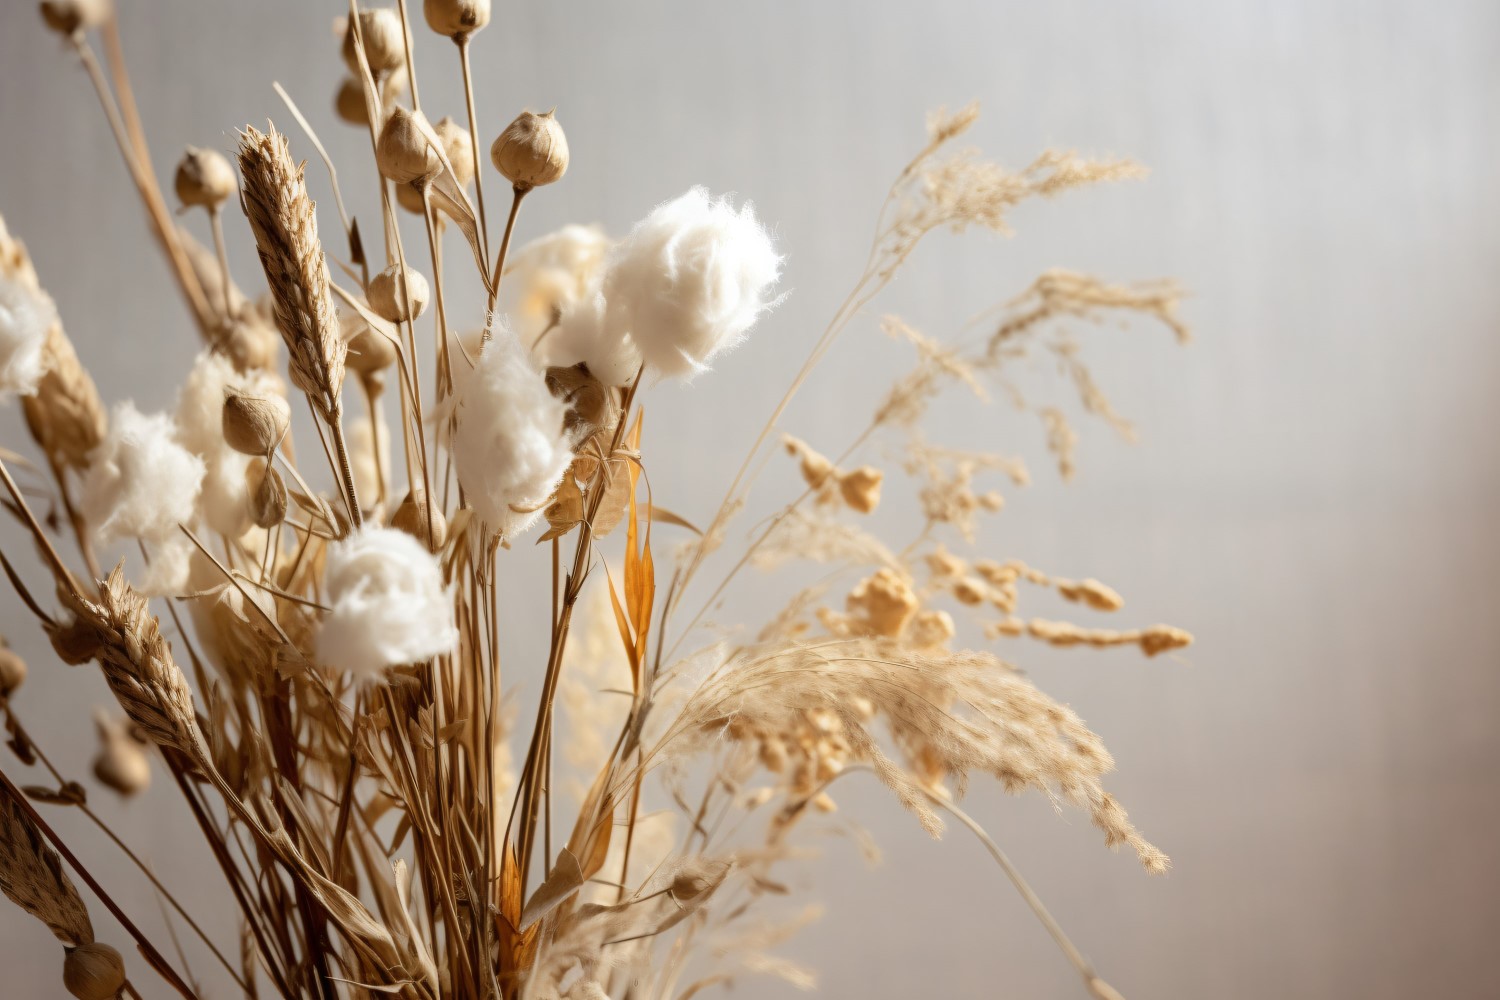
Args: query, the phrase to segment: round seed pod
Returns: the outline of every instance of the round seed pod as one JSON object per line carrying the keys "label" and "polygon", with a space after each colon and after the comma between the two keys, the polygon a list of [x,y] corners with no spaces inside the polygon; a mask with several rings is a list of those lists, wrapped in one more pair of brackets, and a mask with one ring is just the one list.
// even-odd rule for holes
{"label": "round seed pod", "polygon": [[417,123],[426,119],[421,111],[413,111],[397,106],[392,108],[381,128],[376,147],[377,166],[383,176],[399,184],[429,180],[443,168],[437,153]]}
{"label": "round seed pod", "polygon": [[24,683],[28,671],[24,660],[9,647],[0,647],[0,700],[7,698]]}
{"label": "round seed pod", "polygon": [[100,782],[123,796],[131,796],[145,789],[150,783],[151,772],[145,746],[132,735],[128,724],[113,720],[101,711],[95,717],[100,743],[100,750],[93,763],[93,773]]}
{"label": "round seed pod", "polygon": [[235,172],[225,157],[216,151],[188,146],[177,168],[174,181],[175,191],[180,202],[185,206],[202,207],[215,210],[238,191]]}
{"label": "round seed pod", "polygon": [[879,504],[883,479],[883,472],[875,467],[866,465],[839,475],[839,489],[844,502],[852,509],[861,513],[871,513]]}
{"label": "round seed pod", "polygon": [[400,270],[402,266],[398,263],[387,268],[371,280],[367,293],[367,297],[372,310],[383,319],[393,323],[397,323],[418,317],[426,310],[430,295],[428,283],[421,273],[408,266],[406,270],[405,295],[401,294]]}
{"label": "round seed pod", "polygon": [[[363,127],[369,123],[362,84],[357,77],[349,76],[342,81],[335,96],[335,109],[340,118],[350,124]],[[407,87],[407,71],[404,64],[389,72],[379,83],[379,92],[383,113]]]}
{"label": "round seed pod", "polygon": [[445,152],[460,186],[466,186],[474,177],[474,144],[469,132],[450,117],[446,116],[434,125],[434,130],[442,142]]}
{"label": "round seed pod", "polygon": [[[403,209],[415,215],[424,215],[426,210],[421,191],[413,184],[398,184],[394,186],[397,204]],[[437,219],[441,220],[440,214]]]}
{"label": "round seed pod", "polygon": [[348,346],[346,366],[362,376],[370,376],[385,370],[395,363],[397,356],[396,346],[389,338],[377,332],[355,314],[347,322],[351,325],[358,324],[357,332],[347,336]]}
{"label": "round seed pod", "polygon": [[112,15],[112,3],[108,0],[45,0],[40,5],[40,12],[47,26],[60,34],[69,35],[98,26]]}
{"label": "round seed pod", "polygon": [[[377,8],[361,11],[359,15],[359,28],[370,70],[378,79],[405,66],[405,49],[404,34],[399,13],[393,8]],[[359,74],[359,63],[355,47],[354,21],[350,21],[346,27],[342,50],[343,58],[352,73]]]}
{"label": "round seed pod", "polygon": [[553,183],[563,176],[569,164],[569,149],[562,129],[550,110],[542,114],[526,111],[516,118],[491,145],[491,159],[497,170],[519,190],[525,191],[537,186]]}
{"label": "round seed pod", "polygon": [[260,395],[231,389],[227,391],[222,415],[222,427],[225,440],[235,450],[243,454],[259,456],[270,454],[286,434],[290,420],[290,407],[286,400],[274,395]]}
{"label": "round seed pod", "polygon": [[[410,492],[391,517],[390,526],[409,534],[425,545],[429,544],[428,518],[429,512],[424,489],[416,488]],[[430,545],[434,553],[443,547],[447,535],[447,521],[440,507],[434,502],[430,509],[431,521]]]}
{"label": "round seed pod", "polygon": [[480,30],[489,23],[491,15],[491,0],[424,0],[424,16],[430,28],[437,33],[459,41]]}
{"label": "round seed pod", "polygon": [[262,529],[268,529],[284,521],[288,507],[288,493],[283,479],[278,471],[258,457],[246,469],[247,482],[252,486],[251,509],[253,522]]}
{"label": "round seed pod", "polygon": [[63,974],[64,984],[69,993],[78,1000],[111,1000],[119,994],[127,978],[120,953],[109,945],[94,942],[67,949]]}
{"label": "round seed pod", "polygon": [[245,373],[257,370],[271,370],[275,365],[280,336],[278,332],[267,324],[256,319],[237,318],[220,339],[217,346],[231,361],[238,372]]}

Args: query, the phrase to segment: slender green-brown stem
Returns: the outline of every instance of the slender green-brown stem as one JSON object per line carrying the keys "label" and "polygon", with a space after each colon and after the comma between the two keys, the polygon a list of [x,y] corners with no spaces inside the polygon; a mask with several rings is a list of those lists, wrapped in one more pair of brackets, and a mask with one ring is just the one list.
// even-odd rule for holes
{"label": "slender green-brown stem", "polygon": [[0,789],[23,811],[59,854],[105,906],[125,930],[137,943],[146,959],[170,985],[188,1000],[197,1000],[194,992],[81,863],[62,840],[33,807],[24,795],[4,772],[0,769]]}
{"label": "slender green-brown stem", "polygon": [[494,311],[504,266],[521,202],[530,189],[515,185],[513,189],[513,198],[493,272],[493,278],[489,292],[486,316],[487,317],[486,336],[490,335],[488,319]]}
{"label": "slender green-brown stem", "polygon": [[216,254],[221,273],[221,280],[224,314],[226,323],[232,321],[233,315],[231,292],[232,285],[228,263],[227,253],[222,223],[222,209],[216,205],[209,212],[212,231]]}
{"label": "slender green-brown stem", "polygon": [[481,250],[487,260],[489,254],[485,205],[483,190],[483,172],[481,164],[476,112],[469,51],[470,36],[466,34],[456,37],[455,41],[459,50],[471,142]]}

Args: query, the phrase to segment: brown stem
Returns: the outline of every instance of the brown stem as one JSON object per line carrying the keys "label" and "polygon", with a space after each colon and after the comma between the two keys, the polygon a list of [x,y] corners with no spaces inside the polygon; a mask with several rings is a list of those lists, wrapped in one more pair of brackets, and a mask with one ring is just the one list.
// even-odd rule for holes
{"label": "brown stem", "polygon": [[481,250],[487,260],[489,252],[488,245],[487,224],[483,191],[483,171],[481,165],[476,113],[469,50],[469,35],[465,34],[454,39],[459,49],[470,133],[476,194]]}
{"label": "brown stem", "polygon": [[505,261],[522,199],[531,189],[515,186],[513,190],[513,199],[494,268],[493,277],[488,298],[485,335],[487,339],[490,334],[489,318],[494,312]]}

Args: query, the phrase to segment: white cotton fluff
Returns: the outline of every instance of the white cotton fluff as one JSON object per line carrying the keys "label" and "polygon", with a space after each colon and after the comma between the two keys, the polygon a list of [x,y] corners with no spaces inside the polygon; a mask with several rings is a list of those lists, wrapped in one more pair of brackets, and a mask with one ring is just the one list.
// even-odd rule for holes
{"label": "white cotton fluff", "polygon": [[58,320],[55,304],[45,292],[22,280],[15,274],[0,273],[0,402],[6,402],[16,395],[29,395],[35,392],[46,367],[44,349],[47,333]]}
{"label": "white cotton fluff", "polygon": [[424,661],[455,649],[459,638],[453,619],[453,605],[437,561],[415,538],[396,529],[368,526],[329,546],[324,577],[328,613],[324,617],[317,636],[317,655],[325,664],[364,679],[376,679],[385,668]]}
{"label": "white cotton fluff", "polygon": [[490,529],[513,538],[532,526],[574,457],[562,430],[566,407],[549,392],[543,374],[534,367],[514,334],[502,327],[484,347],[472,370],[460,365],[456,401],[457,424],[453,447],[458,476],[470,503]]}
{"label": "white cotton fluff", "polygon": [[160,540],[177,531],[177,524],[192,522],[205,472],[204,462],[177,442],[173,420],[165,414],[142,415],[128,400],[113,409],[106,437],[92,453],[82,488],[81,509],[102,544],[126,537]]}
{"label": "white cotton fluff", "polygon": [[566,313],[596,285],[611,243],[601,227],[570,224],[527,243],[513,253],[501,286],[508,324],[524,344],[531,348],[552,321],[554,312]]}
{"label": "white cotton fluff", "polygon": [[132,576],[132,581],[140,592],[148,597],[177,596],[187,591],[193,557],[199,553],[192,541],[179,531],[165,536],[150,546],[149,561],[138,578]]}
{"label": "white cotton fluff", "polygon": [[557,326],[543,337],[541,353],[549,365],[570,367],[581,362],[586,364],[591,374],[606,385],[624,386],[635,376],[641,365],[641,354],[630,336],[610,329],[606,324],[606,305],[602,293],[596,288],[575,303],[561,317]]}
{"label": "white cotton fluff", "polygon": [[776,303],[770,296],[782,263],[766,230],[757,221],[750,203],[737,211],[726,198],[712,199],[705,188],[695,186],[683,195],[654,209],[610,255],[603,283],[606,328],[632,337],[647,365],[666,375],[686,376],[705,370],[708,361],[742,340],[759,315]]}

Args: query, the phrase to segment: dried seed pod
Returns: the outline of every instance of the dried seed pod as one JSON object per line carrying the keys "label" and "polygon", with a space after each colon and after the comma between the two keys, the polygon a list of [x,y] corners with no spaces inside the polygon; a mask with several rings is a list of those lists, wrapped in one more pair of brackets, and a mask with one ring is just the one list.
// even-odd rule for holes
{"label": "dried seed pod", "polygon": [[252,485],[251,509],[253,522],[262,529],[267,529],[284,521],[288,507],[288,493],[283,479],[278,470],[267,464],[264,459],[255,459],[246,469],[247,482]]}
{"label": "dried seed pod", "polygon": [[429,180],[441,170],[441,160],[419,124],[426,121],[424,113],[397,106],[392,108],[381,128],[376,147],[376,161],[382,175],[399,184]]}
{"label": "dried seed pod", "polygon": [[497,170],[511,182],[517,190],[523,191],[560,180],[569,164],[569,150],[563,130],[550,110],[540,115],[526,110],[510,124],[491,145],[491,159]]}
{"label": "dried seed pod", "polygon": [[[446,540],[448,529],[446,519],[440,507],[434,502],[429,509],[424,489],[418,487],[409,492],[407,496],[391,517],[390,526],[410,535],[431,548],[435,552],[442,548]],[[429,536],[429,513],[431,520],[431,531]]]}
{"label": "dried seed pod", "polygon": [[430,28],[438,34],[460,41],[483,28],[489,23],[491,15],[491,0],[424,0],[424,16]]}
{"label": "dried seed pod", "polygon": [[[342,81],[335,96],[334,106],[339,117],[347,123],[363,127],[369,124],[368,112],[362,83],[357,77],[349,76]],[[379,84],[379,92],[382,104],[382,113],[405,91],[407,84],[407,70],[403,65],[386,74]]]}
{"label": "dried seed pod", "polygon": [[110,0],[44,0],[40,5],[40,12],[47,26],[60,34],[69,35],[98,26],[107,20],[113,13],[113,6]]}
{"label": "dried seed pod", "polygon": [[605,386],[589,372],[586,364],[580,363],[570,367],[549,367],[545,373],[547,386],[553,396],[569,406],[564,418],[564,428],[576,446],[600,429],[611,425],[617,414],[612,399]]}
{"label": "dried seed pod", "polygon": [[[400,208],[415,215],[425,215],[426,209],[421,190],[413,183],[394,185],[395,199]],[[442,215],[437,215],[437,221],[442,222]]]}
{"label": "dried seed pod", "polygon": [[[376,8],[360,11],[359,16],[359,31],[371,72],[379,79],[384,75],[405,67],[406,52],[401,17],[394,8]],[[352,73],[359,74],[359,65],[355,45],[354,21],[350,21],[346,25],[342,48],[343,58]]]}
{"label": "dried seed pod", "polygon": [[175,192],[182,205],[215,210],[238,191],[236,174],[225,156],[214,150],[188,146],[177,168],[174,181]]}
{"label": "dried seed pod", "polygon": [[421,273],[410,267],[406,267],[405,295],[402,294],[401,267],[399,263],[387,268],[371,280],[367,293],[367,297],[372,310],[388,322],[397,323],[418,317],[426,310],[430,295],[428,283]]}
{"label": "dried seed pod", "polygon": [[460,186],[466,186],[474,177],[474,144],[470,133],[450,116],[445,116],[432,127],[441,141],[445,152]]}
{"label": "dried seed pod", "polygon": [[867,465],[839,475],[839,489],[844,502],[855,511],[868,514],[875,510],[880,502],[883,471]]}
{"label": "dried seed pod", "polygon": [[64,466],[80,469],[88,467],[90,455],[107,433],[107,415],[92,378],[82,366],[70,341],[59,324],[54,324],[47,334],[43,355],[47,368],[38,384],[36,394],[22,397],[22,407],[27,425],[33,437],[49,456]]}
{"label": "dried seed pod", "polygon": [[[348,343],[346,366],[366,378],[388,369],[397,359],[396,345],[387,337],[376,331],[356,315],[351,313],[346,320],[345,332]],[[355,332],[349,333],[350,327],[356,327]]]}
{"label": "dried seed pod", "polygon": [[24,683],[27,675],[27,666],[21,657],[8,647],[0,647],[0,700],[7,698]]}
{"label": "dried seed pod", "polygon": [[239,373],[269,370],[275,366],[280,335],[267,323],[255,318],[241,318],[235,320],[216,345],[231,361]]}
{"label": "dried seed pod", "polygon": [[93,941],[67,950],[63,974],[64,985],[70,994],[78,1000],[113,1000],[123,988],[126,978],[123,960],[119,952],[108,945]]}
{"label": "dried seed pod", "polygon": [[128,723],[112,719],[101,710],[95,713],[96,728],[100,739],[100,751],[93,761],[93,773],[100,782],[123,796],[132,796],[149,786],[151,773],[145,745],[134,736]]}
{"label": "dried seed pod", "polygon": [[66,617],[45,628],[54,650],[62,661],[72,667],[90,662],[100,655],[102,647],[97,631],[86,622],[76,617]]}
{"label": "dried seed pod", "polygon": [[262,395],[231,389],[227,391],[222,416],[222,425],[225,441],[235,450],[244,454],[260,456],[270,454],[288,431],[291,413],[287,401],[275,395]]}

